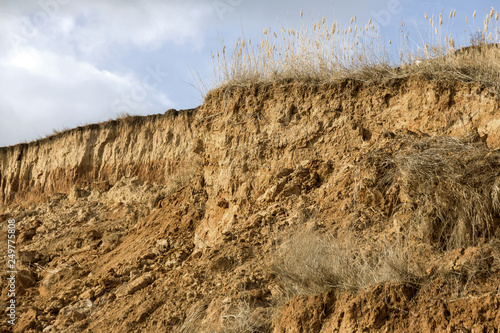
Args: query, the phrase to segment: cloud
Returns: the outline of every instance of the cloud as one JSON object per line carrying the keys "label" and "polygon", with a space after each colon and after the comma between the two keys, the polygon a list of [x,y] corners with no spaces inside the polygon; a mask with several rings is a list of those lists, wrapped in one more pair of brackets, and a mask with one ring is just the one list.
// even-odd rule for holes
{"label": "cloud", "polygon": [[[116,117],[118,110],[115,106],[116,102],[121,96],[133,94],[137,87],[141,88],[144,84],[142,79],[131,73],[121,75],[97,68],[90,63],[78,61],[71,57],[29,47],[23,47],[1,61],[0,69],[3,77],[0,83],[0,89],[4,97],[0,101],[0,145],[15,144],[17,138],[31,139],[51,133],[52,129],[60,129],[64,127],[74,127],[83,122],[96,122]],[[137,102],[139,106],[133,109],[131,113],[140,114],[152,113],[174,105],[167,96],[155,89],[142,89],[144,93]]]}
{"label": "cloud", "polygon": [[[204,27],[213,9],[209,2],[199,2],[195,5],[179,1],[160,2],[151,0],[147,1],[104,1],[90,0],[85,2],[64,0],[42,0],[38,2],[26,2],[22,7],[15,7],[4,3],[0,4],[0,8],[6,7],[1,19],[8,18],[10,29],[9,34],[38,47],[51,49],[60,48],[67,52],[72,51],[75,56],[106,56],[110,49],[124,47],[138,47],[150,50],[158,49],[165,43],[183,44],[188,43],[195,47],[199,47],[203,42]],[[0,26],[4,31],[6,24]]]}
{"label": "cloud", "polygon": [[[0,68],[2,75],[0,82],[1,95],[0,103],[0,146],[14,144],[23,139],[29,140],[51,133],[53,129],[76,126],[82,123],[102,121],[116,116],[117,112],[124,111],[136,114],[156,113],[176,105],[163,91],[162,81],[166,76],[166,69],[140,61],[139,55],[146,49],[153,50],[167,43],[180,44],[186,43],[201,44],[201,19],[204,7],[191,8],[174,3],[152,5],[156,2],[94,1],[79,2],[64,0],[45,0],[42,7],[36,2],[23,1],[16,7],[4,2],[0,4]],[[134,58],[138,58],[136,66],[128,69],[126,64],[112,71],[109,64],[120,58],[116,53],[128,53]],[[181,24],[193,19],[200,24]]]}
{"label": "cloud", "polygon": [[188,44],[195,48],[200,47],[203,43],[203,22],[206,9],[202,6],[198,7],[180,6],[164,3],[138,2],[136,6],[115,5],[111,2],[94,2],[73,12],[71,17],[59,20],[58,25],[50,32],[54,37],[67,44],[73,44],[76,53],[87,57],[95,55],[106,56],[114,49],[122,49],[139,48],[143,51],[154,51],[166,43],[171,43],[175,45]]}

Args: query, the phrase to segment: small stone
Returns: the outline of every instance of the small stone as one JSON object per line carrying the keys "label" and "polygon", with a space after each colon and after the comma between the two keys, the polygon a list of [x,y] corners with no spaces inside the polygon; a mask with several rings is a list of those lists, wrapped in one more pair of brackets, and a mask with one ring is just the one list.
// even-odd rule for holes
{"label": "small stone", "polygon": [[93,299],[95,294],[94,290],[90,289],[87,290],[81,294],[80,293],[79,299],[82,300],[89,300]]}
{"label": "small stone", "polygon": [[81,189],[79,189],[75,184],[71,189],[69,194],[68,197],[69,201],[74,202],[80,198],[81,196]]}
{"label": "small stone", "polygon": [[148,252],[144,254],[141,258],[141,259],[146,260],[154,259],[157,255],[154,252],[150,251],[152,252]]}
{"label": "small stone", "polygon": [[178,265],[178,261],[176,260],[169,260],[165,262],[165,266],[168,268],[172,268]]}
{"label": "small stone", "polygon": [[17,288],[17,289],[16,293],[20,295],[24,294],[28,288],[34,287],[36,283],[36,279],[33,273],[29,270],[21,270],[17,272],[16,282]]}
{"label": "small stone", "polygon": [[61,309],[57,318],[56,322],[66,325],[86,319],[90,315],[94,308],[93,302],[89,300],[82,300],[67,306]]}
{"label": "small stone", "polygon": [[170,249],[170,244],[168,239],[161,239],[156,241],[156,247],[159,251],[161,253],[168,251],[169,247]]}
{"label": "small stone", "polygon": [[261,225],[263,219],[261,215],[256,214],[252,216],[244,221],[242,225],[242,228],[247,229],[247,230],[255,228]]}
{"label": "small stone", "polygon": [[279,178],[285,177],[289,175],[293,172],[293,169],[287,168],[282,169],[279,173],[278,173],[276,177]]}
{"label": "small stone", "polygon": [[52,325],[48,325],[50,326],[45,327],[42,332],[46,333],[50,333],[55,332],[54,326]]}
{"label": "small stone", "polygon": [[115,293],[111,292],[110,292],[107,298],[108,302],[113,302],[116,298],[116,297]]}
{"label": "small stone", "polygon": [[142,276],[136,279],[130,283],[128,290],[128,294],[132,294],[146,287],[152,282],[152,278],[150,276],[146,275],[144,276]]}
{"label": "small stone", "polygon": [[18,242],[20,243],[24,243],[32,240],[33,238],[36,234],[36,228],[31,228],[24,231],[22,231],[18,237]]}
{"label": "small stone", "polygon": [[47,228],[43,225],[42,225],[37,228],[36,229],[36,234],[43,234],[47,233]]}
{"label": "small stone", "polygon": [[222,199],[217,202],[217,206],[225,209],[229,208],[229,204],[226,199]]}
{"label": "small stone", "polygon": [[122,297],[127,295],[131,295],[140,290],[145,288],[146,287],[152,282],[152,278],[148,275],[144,275],[137,278],[130,282],[125,286],[123,286],[116,291],[116,296],[118,297]]}

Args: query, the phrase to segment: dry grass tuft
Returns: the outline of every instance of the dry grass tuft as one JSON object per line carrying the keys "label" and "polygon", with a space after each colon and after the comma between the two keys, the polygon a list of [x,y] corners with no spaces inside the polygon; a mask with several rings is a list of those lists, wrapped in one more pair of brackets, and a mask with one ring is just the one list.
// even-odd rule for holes
{"label": "dry grass tuft", "polygon": [[418,63],[403,69],[401,73],[405,75],[409,75],[418,74],[427,76],[430,78],[445,81],[479,82],[496,94],[500,94],[500,44],[489,44],[485,42],[465,48],[462,48],[444,55],[440,57],[423,60]]}
{"label": "dry grass tuft", "polygon": [[126,119],[134,116],[132,116],[132,115],[127,112],[119,112],[121,113],[117,113],[116,118],[116,120],[122,119]]}
{"label": "dry grass tuft", "polygon": [[218,332],[225,333],[253,333],[268,332],[271,324],[271,319],[268,313],[263,313],[251,308],[251,307],[246,301],[240,301],[237,307],[231,308],[226,314],[222,315],[222,329]]}
{"label": "dry grass tuft", "polygon": [[52,134],[47,135],[45,138],[52,136],[56,136],[62,133],[69,131],[70,129],[69,127],[65,127],[61,130],[53,129]]}
{"label": "dry grass tuft", "polygon": [[[129,125],[133,124],[135,120],[136,120],[138,116],[132,115],[126,112],[121,112],[116,115],[116,117],[115,121]],[[113,119],[108,120],[111,121],[113,121]]]}
{"label": "dry grass tuft", "polygon": [[[482,239],[490,239],[498,228],[494,222],[500,211],[500,179],[497,174],[500,163],[500,153],[490,150],[482,143],[472,143],[452,138],[432,137],[415,140],[414,138],[402,137],[391,143],[391,147],[376,150],[365,156],[365,167],[369,168],[374,166],[378,169],[376,177],[379,181],[375,185],[394,208],[392,215],[396,212],[409,212],[412,220],[406,222],[406,227],[416,231],[419,238],[442,249],[450,249],[475,245]],[[391,153],[394,146],[400,146],[396,154]]]}
{"label": "dry grass tuft", "polygon": [[451,138],[434,138],[434,139],[417,142],[409,152],[401,152],[390,161],[394,167],[390,182],[399,189],[405,204],[412,209],[422,237],[433,244],[439,244],[447,248],[453,248],[470,246],[476,244],[481,237],[490,238],[494,232],[493,217],[498,211],[499,204],[498,195],[497,167],[500,162],[500,156],[488,156],[489,150],[483,147],[479,147]]}
{"label": "dry grass tuft", "polygon": [[360,252],[361,247],[359,241],[350,241],[343,245],[336,239],[329,236],[312,233],[307,233],[294,236],[282,245],[276,254],[272,267],[279,277],[283,288],[285,299],[302,294],[317,294],[327,290],[352,291],[358,291],[368,286],[389,281],[394,281],[418,283],[421,273],[413,267],[409,260],[409,247],[398,242],[391,244],[387,244],[380,249],[369,253]]}
{"label": "dry grass tuft", "polygon": [[214,86],[222,89],[233,86],[293,80],[305,82],[329,82],[347,78],[371,82],[388,78],[405,77],[418,74],[428,75],[437,80],[453,80],[481,82],[495,92],[500,93],[500,58],[498,13],[492,9],[494,16],[488,15],[482,25],[465,23],[471,35],[470,48],[458,44],[453,37],[447,34],[448,27],[455,25],[456,12],[451,12],[447,18],[425,15],[428,25],[428,32],[419,42],[410,38],[408,30],[402,21],[400,31],[400,37],[397,43],[382,40],[371,18],[365,25],[358,23],[354,15],[348,27],[341,27],[338,22],[328,23],[324,18],[310,26],[303,23],[299,28],[285,28],[275,31],[270,28],[264,29],[262,39],[258,42],[243,39],[239,39],[231,49],[225,46],[213,55]]}
{"label": "dry grass tuft", "polygon": [[316,234],[304,234],[291,238],[281,246],[274,259],[273,268],[280,278],[286,292],[292,295],[305,294],[316,294],[331,289],[342,287],[342,289],[351,289],[347,286],[358,285],[352,281],[358,276],[365,277],[359,274],[359,268],[350,263],[354,256],[347,247],[342,249],[339,243],[335,240],[320,236]]}
{"label": "dry grass tuft", "polygon": [[185,333],[198,332],[200,329],[200,325],[202,321],[205,316],[208,304],[203,302],[194,305],[189,311],[183,323],[176,331],[178,333]]}

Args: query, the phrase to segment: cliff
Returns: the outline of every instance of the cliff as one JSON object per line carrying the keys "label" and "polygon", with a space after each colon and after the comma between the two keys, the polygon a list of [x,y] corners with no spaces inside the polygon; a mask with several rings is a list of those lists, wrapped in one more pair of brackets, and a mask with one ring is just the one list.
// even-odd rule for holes
{"label": "cliff", "polygon": [[[479,83],[437,82],[421,76],[370,83],[348,80],[326,84],[283,82],[227,88],[210,92],[201,106],[193,110],[169,111],[162,115],[130,117],[72,129],[41,140],[0,149],[0,218],[18,220],[19,320],[16,331],[118,332],[137,331],[305,332],[358,331],[441,331],[482,326],[484,330],[499,326],[497,286],[500,279],[499,263],[494,244],[498,213],[495,185],[499,178],[500,118],[498,97]],[[298,242],[294,234],[321,245],[323,237],[333,237],[342,250],[355,243],[355,259],[366,255],[366,267],[383,267],[379,252],[404,239],[399,263],[425,261],[423,268],[405,266],[406,273],[362,283],[348,283],[330,272],[323,281],[294,272],[290,256]],[[439,177],[426,188],[437,198],[421,198],[412,188],[433,177]],[[447,214],[463,224],[444,228],[439,223],[448,223]],[[327,244],[313,258],[333,255]],[[454,205],[469,205],[468,211],[451,213]],[[449,176],[439,174],[444,164],[450,166]],[[485,218],[473,220],[469,215],[482,211]],[[413,223],[418,213],[423,222],[416,227]],[[327,268],[317,264],[316,272]],[[409,156],[420,162],[408,163]],[[425,205],[433,211],[418,210]]]}
{"label": "cliff", "polygon": [[25,202],[30,200],[46,198],[52,194],[60,192],[68,192],[73,185],[94,187],[101,182],[113,183],[125,176],[138,175],[148,181],[164,181],[166,176],[185,162],[185,153],[190,151],[193,140],[192,125],[194,110],[186,110],[182,112],[172,110],[162,115],[142,117],[133,117],[80,127],[37,141],[0,149],[1,169],[1,201],[5,204],[11,202]]}
{"label": "cliff", "polygon": [[[246,87],[213,92],[199,109],[178,111],[170,110],[164,114],[144,117],[138,116],[79,127],[41,140],[9,147],[0,148],[0,200],[4,205],[19,200],[23,202],[47,197],[58,192],[68,193],[72,185],[95,187],[98,182],[114,183],[123,177],[138,177],[145,181],[164,183],[168,176],[184,165],[197,154],[204,144],[217,151],[223,143],[227,149],[234,145],[231,128],[243,133],[255,133],[272,141],[281,136],[286,140],[288,136],[295,139],[299,135],[302,144],[312,136],[322,133],[334,122],[350,121],[357,131],[378,135],[382,132],[406,129],[419,133],[459,136],[474,128],[488,143],[491,148],[497,148],[500,133],[496,133],[499,123],[495,115],[498,105],[492,93],[478,85],[454,84],[447,87],[418,77],[410,80],[392,80],[376,86],[366,86],[359,82],[345,81],[337,84],[304,86],[297,84]],[[259,142],[245,136],[244,144],[255,145]],[[306,120],[311,129],[302,130],[302,122]],[[311,124],[311,119],[317,119],[317,124]],[[268,119],[269,123],[263,122],[258,118]]]}

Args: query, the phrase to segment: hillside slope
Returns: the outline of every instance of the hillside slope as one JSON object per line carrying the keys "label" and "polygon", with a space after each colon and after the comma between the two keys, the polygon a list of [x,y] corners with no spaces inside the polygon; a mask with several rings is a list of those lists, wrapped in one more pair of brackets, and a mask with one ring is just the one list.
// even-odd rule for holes
{"label": "hillside slope", "polygon": [[[320,85],[285,82],[213,90],[199,108],[143,117],[132,117],[76,128],[36,142],[0,148],[0,220],[17,220],[17,321],[14,332],[323,332],[494,331],[500,327],[500,255],[496,234],[500,219],[500,100],[479,83],[436,82],[422,76],[371,83],[349,80]],[[3,274],[1,307],[6,308],[9,299]],[[9,325],[2,319],[1,330],[10,331]],[[1,242],[1,253],[7,253],[7,243]],[[3,255],[0,264],[6,268],[7,257]],[[2,222],[2,233],[7,236],[7,225]]]}

